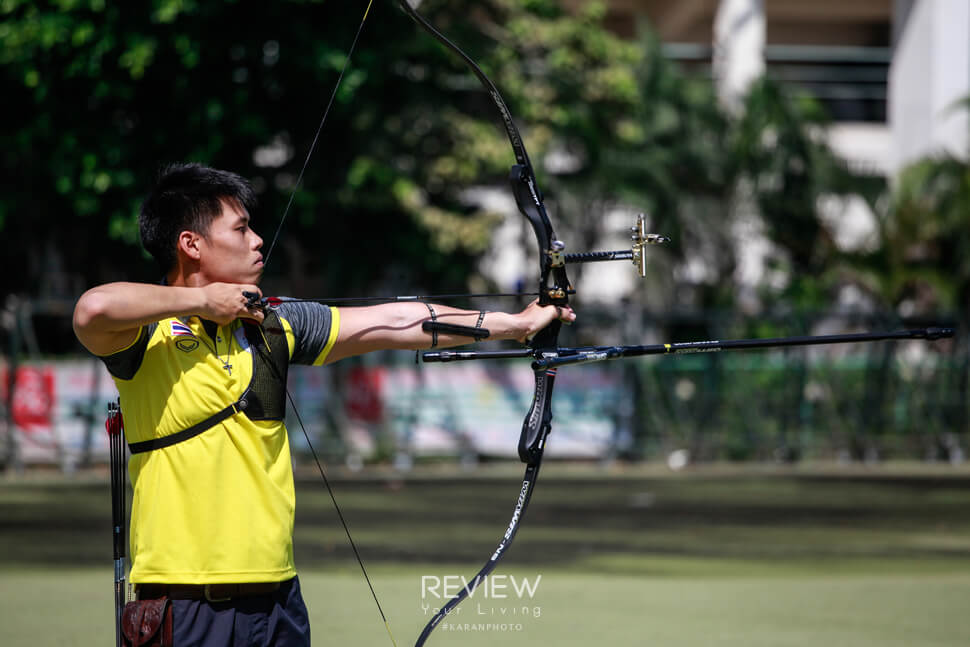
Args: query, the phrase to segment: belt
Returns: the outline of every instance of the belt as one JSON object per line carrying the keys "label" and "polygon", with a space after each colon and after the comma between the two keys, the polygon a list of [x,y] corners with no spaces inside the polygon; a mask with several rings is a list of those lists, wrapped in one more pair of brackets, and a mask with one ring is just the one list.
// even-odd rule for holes
{"label": "belt", "polygon": [[280,589],[280,582],[260,583],[216,584],[198,585],[176,584],[138,584],[136,590],[137,599],[154,599],[165,597],[176,600],[207,600],[211,602],[227,601],[236,598],[248,597],[271,594]]}

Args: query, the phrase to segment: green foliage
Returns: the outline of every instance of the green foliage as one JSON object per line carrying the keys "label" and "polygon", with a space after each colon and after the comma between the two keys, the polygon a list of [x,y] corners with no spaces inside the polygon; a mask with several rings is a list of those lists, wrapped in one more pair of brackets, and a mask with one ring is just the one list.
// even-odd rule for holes
{"label": "green foliage", "polygon": [[[268,239],[281,214],[347,50],[360,3],[202,3],[169,1],[114,4],[100,2],[4,3],[0,6],[0,76],[8,88],[6,136],[0,163],[10,188],[0,195],[0,228],[8,245],[4,290],[75,295],[79,286],[123,276],[151,278],[153,271],[137,250],[136,209],[158,167],[173,160],[194,160],[234,170],[252,179],[262,196],[255,223]],[[387,5],[375,7],[293,207],[281,244],[292,253],[282,253],[270,271],[286,270],[290,290],[296,277],[319,276],[323,285],[361,294],[382,284],[427,282],[432,275],[443,284],[462,284],[494,221],[458,202],[454,181],[467,185],[480,169],[481,151],[452,151],[456,112],[441,111],[448,84],[433,89],[414,81],[412,70],[433,68],[441,54],[404,16]],[[52,265],[82,280],[65,285],[45,285],[55,273]],[[464,139],[476,139],[466,123]]]}
{"label": "green foliage", "polygon": [[[361,4],[289,1],[284,3],[96,2],[25,3],[11,0],[0,5],[0,76],[8,87],[8,137],[0,161],[10,188],[0,196],[0,230],[8,242],[4,290],[73,296],[84,285],[121,277],[152,279],[153,271],[137,247],[136,213],[140,200],[159,166],[174,160],[193,160],[238,171],[253,180],[263,202],[254,223],[269,238],[291,193],[329,92],[343,64]],[[500,215],[484,212],[463,195],[466,187],[504,183],[511,156],[492,103],[459,61],[387,3],[377,3],[370,16],[292,208],[271,273],[293,291],[390,292],[433,283],[440,289],[465,285]],[[592,2],[573,15],[554,2],[499,0],[481,3],[425,2],[420,9],[476,59],[501,89],[518,120],[553,203],[579,207],[556,214],[586,234],[575,248],[596,242],[599,206],[635,196],[667,213],[673,191],[662,177],[656,184],[668,192],[655,199],[638,188],[643,183],[619,158],[637,148],[658,150],[685,132],[664,122],[684,111],[680,105],[646,109],[638,70],[644,66],[641,48],[613,37],[603,27],[604,5]],[[541,163],[554,150],[564,150],[582,160],[580,171],[552,178]],[[660,158],[644,164],[662,175],[666,166]],[[50,281],[59,271],[74,279],[65,284]]]}
{"label": "green foliage", "polygon": [[[970,150],[963,155],[941,152],[913,162],[900,171],[885,199],[871,202],[877,218],[878,243],[872,250],[848,255],[843,259],[855,281],[903,316],[919,318],[933,317],[941,311],[955,313],[965,320],[970,299]],[[970,106],[970,97],[954,105],[954,110],[967,110]]]}
{"label": "green foliage", "polygon": [[819,202],[822,198],[857,195],[873,206],[885,190],[882,179],[855,173],[826,144],[824,135],[828,120],[820,105],[809,96],[786,94],[779,85],[763,78],[751,88],[732,136],[732,158],[737,165],[739,184],[756,206],[766,234],[778,251],[769,260],[769,264],[789,277],[782,289],[764,287],[762,291],[763,303],[768,306],[779,303],[803,310],[825,309],[831,303],[834,290],[844,283],[842,254],[835,245],[833,233],[820,217]]}
{"label": "green foliage", "polygon": [[[3,290],[74,296],[85,285],[122,277],[152,279],[154,271],[138,250],[135,220],[139,202],[160,164],[190,159],[238,171],[253,181],[262,199],[254,224],[269,240],[284,210],[357,25],[363,3],[311,1],[204,3],[182,0],[22,2],[0,1],[0,78],[7,88],[5,134],[0,163],[8,187],[0,195],[0,231],[7,242]],[[791,279],[780,293],[765,289],[766,304],[782,299],[808,309],[827,305],[842,261],[817,213],[819,197],[860,192],[874,205],[883,186],[850,173],[819,139],[824,117],[816,103],[764,81],[754,87],[739,118],[720,109],[711,81],[686,76],[661,54],[659,41],[648,30],[639,42],[622,41],[604,29],[605,3],[583,3],[573,11],[549,0],[492,0],[474,3],[427,0],[420,9],[490,74],[518,120],[557,225],[573,250],[596,248],[606,232],[603,214],[615,206],[647,211],[653,228],[674,238],[668,249],[651,254],[652,306],[731,307],[734,296],[733,200],[750,197],[780,253],[776,263]],[[476,281],[475,268],[500,217],[468,198],[468,187],[505,184],[511,155],[494,106],[462,62],[417,28],[391,2],[375,3],[296,197],[269,270],[271,285],[293,293],[367,293],[459,288]],[[937,258],[962,263],[956,276],[970,276],[964,253],[966,185],[956,168],[903,181],[902,206],[885,229],[892,251],[868,263],[895,294],[911,283],[899,259],[908,257],[906,238],[934,239],[922,277]],[[929,206],[918,196],[927,191],[954,195]],[[960,288],[939,288],[944,303],[955,303]],[[700,275],[674,271],[699,258]],[[951,214],[927,226],[926,211]],[[523,246],[533,249],[523,227]]]}
{"label": "green foliage", "polygon": [[943,308],[966,311],[970,296],[970,159],[943,154],[918,161],[901,171],[893,196],[892,210],[883,230],[887,268],[885,288],[890,298],[897,302],[908,300],[919,313]]}

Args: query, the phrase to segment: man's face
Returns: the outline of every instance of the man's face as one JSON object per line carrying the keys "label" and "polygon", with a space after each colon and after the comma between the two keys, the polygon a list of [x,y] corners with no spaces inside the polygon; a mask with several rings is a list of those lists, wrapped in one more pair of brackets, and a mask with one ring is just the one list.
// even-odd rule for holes
{"label": "man's face", "polygon": [[249,214],[234,201],[222,201],[222,213],[212,221],[208,232],[199,242],[201,271],[211,282],[246,283],[257,283],[263,271],[263,257],[260,250],[264,241],[249,226]]}

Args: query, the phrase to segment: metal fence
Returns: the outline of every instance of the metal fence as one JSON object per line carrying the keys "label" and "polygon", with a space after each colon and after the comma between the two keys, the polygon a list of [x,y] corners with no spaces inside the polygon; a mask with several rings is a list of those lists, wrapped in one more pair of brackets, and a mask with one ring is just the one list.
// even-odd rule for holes
{"label": "metal fence", "polygon": [[[876,343],[651,357],[566,367],[559,371],[553,408],[555,419],[546,454],[552,458],[595,460],[604,459],[702,461],[796,461],[810,459],[858,461],[897,459],[962,462],[970,438],[967,402],[970,358],[966,336],[960,332],[955,339]],[[291,372],[290,388],[315,447],[330,460],[356,466],[378,460],[406,467],[422,460],[456,459],[469,464],[484,458],[514,458],[520,425],[532,398],[533,380],[528,360],[440,365],[415,364],[413,353],[382,353],[339,363],[328,368],[300,367]],[[105,461],[108,446],[102,428],[105,403],[114,396],[113,385],[97,359],[20,359],[0,366],[0,465],[52,464],[68,470]],[[578,343],[626,340],[646,343],[915,327],[928,322],[890,322],[883,316],[842,314],[746,318],[733,313],[665,314],[589,308],[572,334]],[[294,416],[288,421],[296,457],[309,454]],[[10,393],[10,367],[17,367],[16,393]]]}

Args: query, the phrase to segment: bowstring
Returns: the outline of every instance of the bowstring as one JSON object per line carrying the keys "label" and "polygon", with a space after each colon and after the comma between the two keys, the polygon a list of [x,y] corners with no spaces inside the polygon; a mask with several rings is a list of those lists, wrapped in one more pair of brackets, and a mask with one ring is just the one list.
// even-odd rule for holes
{"label": "bowstring", "polygon": [[[321,133],[358,42],[373,2],[369,0],[329,99],[297,178],[296,182],[285,207],[264,260],[264,268],[268,266],[269,260],[295,198],[301,186],[310,160],[319,141]],[[393,646],[397,646],[388,621],[342,512],[338,504],[332,487],[307,431],[293,398],[281,376],[277,372],[277,378],[281,380],[287,398],[300,426],[319,472],[324,482],[337,514],[378,610]],[[275,367],[273,362],[269,360],[268,365]]]}
{"label": "bowstring", "polygon": [[337,93],[361,34],[373,2],[373,0],[368,0],[368,3],[333,89],[325,110],[316,130],[314,137],[304,160],[300,171],[283,213],[263,262],[263,268],[268,267],[268,262],[281,232],[285,221],[296,196],[300,188],[311,157],[318,143],[324,124],[328,117]]}
{"label": "bowstring", "polygon": [[321,462],[310,440],[309,435],[288,387],[285,391],[291,407],[298,421],[314,460],[324,481],[336,512],[345,532],[352,550],[361,569],[376,605],[382,618],[386,630],[394,647],[397,647],[386,616],[380,603],[357,547],[351,535],[348,525],[338,504],[332,487]]}
{"label": "bowstring", "polygon": [[273,360],[264,354],[262,348],[271,353],[272,351],[261,324],[259,330],[262,337],[263,347],[256,346],[256,350],[260,353],[283,388],[291,409],[295,415],[312,456],[325,485],[339,519],[347,537],[353,553],[359,565],[393,646],[397,647],[396,641],[391,631],[390,626],[355,542],[352,537],[348,524],[336,499],[334,491],[322,463],[313,445],[305,424],[284,378]]}

